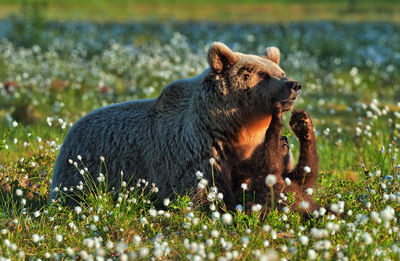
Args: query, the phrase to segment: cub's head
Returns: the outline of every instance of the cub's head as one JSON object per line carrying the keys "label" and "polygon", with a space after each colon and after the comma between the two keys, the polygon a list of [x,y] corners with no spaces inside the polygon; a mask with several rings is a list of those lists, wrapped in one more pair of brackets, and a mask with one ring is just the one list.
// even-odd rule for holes
{"label": "cub's head", "polygon": [[279,67],[280,55],[279,49],[275,47],[268,47],[264,56],[250,55],[234,52],[222,43],[216,42],[210,48],[208,54],[208,61],[211,71],[207,78],[206,85],[213,85],[214,91],[218,93],[221,98],[223,103],[233,108],[239,108],[249,113],[253,113],[270,114],[272,105],[278,101],[282,104],[284,111],[290,110],[293,106],[301,90],[301,84],[286,77],[285,72]]}

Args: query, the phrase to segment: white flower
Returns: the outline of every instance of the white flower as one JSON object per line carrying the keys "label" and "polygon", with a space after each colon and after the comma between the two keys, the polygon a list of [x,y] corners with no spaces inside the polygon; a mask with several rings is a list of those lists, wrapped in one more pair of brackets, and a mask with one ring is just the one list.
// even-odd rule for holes
{"label": "white flower", "polygon": [[214,238],[218,238],[220,234],[219,231],[214,229],[214,230],[211,231],[210,235]]}
{"label": "white flower", "polygon": [[100,159],[103,163],[105,161],[105,157],[104,156],[100,156]]}
{"label": "white flower", "polygon": [[267,175],[267,176],[265,180],[265,183],[270,187],[274,186],[276,184],[277,180],[276,176],[271,174]]}
{"label": "white flower", "polygon": [[32,236],[32,240],[35,244],[36,243],[40,241],[40,236],[37,234],[33,234]]}
{"label": "white flower", "polygon": [[139,246],[141,242],[141,237],[138,235],[134,235],[133,238],[136,246]]}
{"label": "white flower", "polygon": [[76,206],[74,209],[75,211],[78,215],[82,212],[82,208],[80,206]]}
{"label": "white flower", "polygon": [[220,212],[216,211],[215,210],[212,214],[212,219],[214,220],[218,220],[219,219],[221,215],[220,216]]}
{"label": "white flower", "polygon": [[23,191],[21,189],[17,189],[15,193],[16,193],[17,196],[22,196],[23,195]]}
{"label": "white flower", "polygon": [[78,155],[77,158],[80,162],[82,159],[81,155]]}
{"label": "white flower", "polygon": [[300,205],[302,209],[306,210],[307,209],[310,207],[310,203],[307,201],[302,201]]}
{"label": "white flower", "polygon": [[62,242],[63,240],[63,236],[59,234],[57,234],[56,237],[55,236],[57,242]]}
{"label": "white flower", "polygon": [[371,244],[373,241],[373,240],[371,236],[368,232],[365,232],[363,235],[363,239],[367,245]]}
{"label": "white flower", "polygon": [[311,173],[311,168],[309,166],[305,166],[304,169],[305,172],[307,173]]}
{"label": "white flower", "polygon": [[224,213],[222,216],[222,222],[225,224],[229,224],[232,222],[232,218],[233,219],[231,214],[229,213]]}
{"label": "white flower", "polygon": [[85,260],[88,259],[89,255],[88,254],[85,250],[81,250],[83,251],[79,251],[81,252],[79,253],[81,258],[83,259],[81,260]]}
{"label": "white flower", "polygon": [[308,244],[309,240],[309,238],[307,236],[303,235],[299,237],[299,240],[301,244],[305,246],[306,245]]}
{"label": "white flower", "polygon": [[317,254],[315,250],[311,249],[309,249],[307,253],[309,259],[311,260],[315,260],[317,256]]}
{"label": "white flower", "polygon": [[169,198],[165,198],[163,202],[164,206],[168,206],[170,203],[170,199]]}
{"label": "white flower", "polygon": [[247,247],[250,242],[250,240],[248,236],[244,236],[240,241],[240,243],[244,246],[242,247]]}
{"label": "white flower", "polygon": [[246,183],[242,183],[241,186],[241,187],[243,190],[247,190],[248,188],[247,184]]}
{"label": "white flower", "polygon": [[157,210],[152,208],[152,209],[149,210],[149,215],[152,217],[156,217],[157,215]]}
{"label": "white flower", "polygon": [[313,189],[312,188],[308,188],[307,187],[306,192],[308,195],[312,195],[313,193]]}
{"label": "white flower", "polygon": [[203,178],[204,174],[202,172],[198,171],[196,171],[196,178],[200,180],[201,179]]}
{"label": "white flower", "polygon": [[67,247],[66,249],[66,253],[69,255],[73,255],[74,254],[74,250],[70,247]]}
{"label": "white flower", "polygon": [[380,212],[381,217],[387,221],[391,221],[394,217],[395,212],[393,208],[391,206],[387,206],[385,209]]}
{"label": "white flower", "polygon": [[201,179],[200,180],[198,184],[198,189],[202,190],[205,189],[208,184],[208,180],[207,180],[203,178]]}
{"label": "white flower", "polygon": [[336,213],[338,213],[340,209],[339,205],[335,203],[332,203],[330,207],[331,211],[332,211]]}
{"label": "white flower", "polygon": [[15,129],[18,125],[18,122],[14,121],[13,120],[12,125]]}
{"label": "white flower", "polygon": [[40,215],[40,211],[35,211],[34,213],[34,217],[39,217]]}
{"label": "white flower", "polygon": [[213,165],[215,164],[216,160],[214,158],[210,158],[209,161],[210,164]]}
{"label": "white flower", "polygon": [[290,178],[286,177],[288,178],[284,178],[286,179],[284,180],[287,186],[290,186],[291,185],[291,181]]}
{"label": "white flower", "polygon": [[118,253],[122,253],[126,250],[128,246],[124,241],[120,241],[116,246],[115,249]]}
{"label": "white flower", "polygon": [[251,208],[252,212],[259,212],[262,208],[263,207],[259,204],[253,204]]}

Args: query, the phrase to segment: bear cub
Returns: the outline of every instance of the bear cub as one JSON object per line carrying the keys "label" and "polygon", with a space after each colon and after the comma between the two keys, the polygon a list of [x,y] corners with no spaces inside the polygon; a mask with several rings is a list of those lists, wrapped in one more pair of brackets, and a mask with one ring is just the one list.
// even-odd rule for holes
{"label": "bear cub", "polygon": [[[285,136],[281,136],[283,124],[282,118],[283,112],[282,105],[278,102],[273,106],[272,119],[270,125],[266,132],[264,142],[255,150],[250,159],[239,162],[239,168],[242,179],[248,186],[251,193],[255,195],[255,202],[263,206],[262,215],[276,206],[280,211],[286,206],[294,211],[299,209],[304,217],[309,217],[312,212],[319,209],[319,205],[313,201],[311,195],[306,190],[315,186],[318,173],[318,157],[315,138],[312,121],[307,112],[299,110],[294,110],[291,115],[290,126],[300,142],[300,153],[297,165],[294,169],[291,155],[287,138]],[[272,193],[270,188],[266,183],[266,179],[268,175],[274,175],[276,179],[276,184],[272,176]],[[294,202],[292,205],[285,202],[288,193],[294,194]],[[247,211],[253,203],[250,201],[246,206]]]}

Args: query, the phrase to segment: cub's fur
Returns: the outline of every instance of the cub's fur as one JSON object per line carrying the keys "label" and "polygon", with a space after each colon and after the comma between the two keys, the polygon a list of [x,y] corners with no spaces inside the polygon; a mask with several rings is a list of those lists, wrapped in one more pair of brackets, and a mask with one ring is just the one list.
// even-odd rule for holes
{"label": "cub's fur", "polygon": [[[296,110],[291,115],[290,126],[300,142],[300,153],[297,165],[293,168],[289,146],[286,137],[281,136],[283,124],[282,119],[283,110],[280,103],[276,103],[273,110],[272,121],[266,133],[264,143],[257,148],[250,159],[245,160],[240,163],[239,171],[243,181],[248,183],[251,192],[255,193],[255,202],[267,207],[263,212],[267,211],[270,207],[278,207],[279,210],[288,205],[293,210],[297,210],[303,201],[305,202],[300,210],[306,217],[315,210],[319,210],[319,206],[306,191],[309,188],[314,188],[319,170],[318,165],[318,157],[315,137],[312,122],[307,112]],[[271,189],[266,183],[266,177],[271,174],[276,177],[276,184],[272,186],[273,197],[271,194]],[[284,200],[288,193],[294,194],[294,203],[290,204]],[[286,178],[290,179],[289,185],[285,181]],[[281,192],[284,196],[282,200]]]}

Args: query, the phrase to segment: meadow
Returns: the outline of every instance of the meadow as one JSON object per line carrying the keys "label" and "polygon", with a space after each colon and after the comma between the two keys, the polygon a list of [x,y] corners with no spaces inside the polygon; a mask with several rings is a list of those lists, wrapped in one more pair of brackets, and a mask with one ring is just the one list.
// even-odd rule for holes
{"label": "meadow", "polygon": [[[174,260],[300,260],[398,260],[400,256],[399,212],[400,208],[400,74],[400,44],[400,26],[391,22],[303,22],[262,24],[198,22],[153,22],[147,21],[126,23],[44,22],[38,17],[32,16],[24,20],[20,16],[0,21],[0,260],[48,259],[61,260],[149,259]],[[198,75],[207,67],[206,52],[212,41],[222,41],[237,51],[262,55],[266,46],[277,45],[282,53],[281,65],[288,76],[301,82],[304,87],[295,107],[309,111],[316,129],[320,166],[318,185],[312,192],[315,200],[323,206],[318,217],[304,222],[296,212],[272,212],[261,222],[257,210],[246,215],[239,209],[234,213],[222,213],[217,211],[218,197],[210,197],[210,211],[201,210],[184,195],[158,202],[151,200],[156,190],[146,190],[153,185],[142,179],[134,188],[122,188],[116,195],[99,187],[98,194],[89,196],[84,205],[72,209],[48,204],[50,179],[58,150],[69,128],[81,117],[94,109],[114,103],[143,98],[157,97],[162,87],[174,80]],[[286,124],[285,131],[294,153],[298,155],[298,142]]]}

